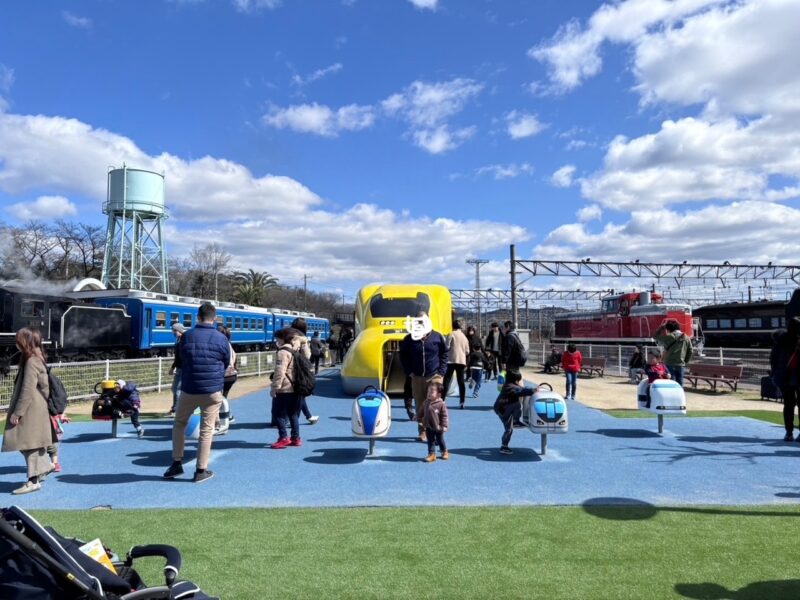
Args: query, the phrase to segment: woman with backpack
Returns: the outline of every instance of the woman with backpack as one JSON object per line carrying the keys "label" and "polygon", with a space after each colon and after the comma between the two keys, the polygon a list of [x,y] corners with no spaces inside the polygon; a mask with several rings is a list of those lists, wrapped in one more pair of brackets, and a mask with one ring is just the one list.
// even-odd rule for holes
{"label": "woman with backpack", "polygon": [[275,366],[270,392],[273,402],[273,416],[278,428],[278,440],[271,445],[271,449],[281,449],[291,446],[302,446],[299,430],[299,416],[302,400],[295,390],[296,373],[295,364],[295,358],[300,351],[302,333],[292,328],[284,328],[275,333],[275,337],[278,348],[276,353]]}
{"label": "woman with backpack", "polygon": [[16,333],[16,345],[22,355],[7,415],[7,422],[2,444],[2,452],[20,451],[26,460],[28,481],[19,488],[13,490],[12,494],[24,494],[40,490],[45,476],[56,470],[47,453],[47,448],[58,441],[51,422],[48,406],[48,397],[50,392],[44,351],[40,331],[23,327]]}

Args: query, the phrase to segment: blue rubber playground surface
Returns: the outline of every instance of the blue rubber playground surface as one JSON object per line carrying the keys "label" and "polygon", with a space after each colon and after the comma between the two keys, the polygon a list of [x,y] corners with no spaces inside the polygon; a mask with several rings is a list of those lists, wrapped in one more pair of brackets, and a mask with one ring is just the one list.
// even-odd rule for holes
{"label": "blue rubber playground surface", "polygon": [[412,505],[577,505],[594,502],[645,502],[656,505],[797,503],[800,493],[796,480],[800,467],[800,444],[782,442],[783,428],[744,417],[666,418],[664,436],[657,433],[657,418],[619,419],[574,402],[569,402],[569,434],[550,435],[546,456],[540,455],[540,437],[523,428],[515,431],[511,444],[515,454],[508,456],[498,454],[502,426],[490,408],[497,393],[493,382],[485,384],[478,399],[468,398],[466,410],[452,409],[458,399],[449,398],[451,426],[446,438],[452,459],[428,464],[423,462],[427,446],[416,441],[416,424],[408,421],[401,401],[395,400],[390,435],[377,442],[375,455],[367,456],[368,441],[352,438],[350,420],[352,398],[341,395],[337,370],[320,374],[316,395],[308,400],[314,413],[322,416],[317,426],[301,425],[303,447],[272,450],[266,446],[277,438],[276,430],[266,428],[269,400],[267,391],[260,391],[231,402],[236,421],[228,435],[214,438],[211,466],[217,476],[201,484],[192,484],[194,442],[187,442],[185,476],[172,481],[162,480],[162,474],[171,461],[171,419],[145,420],[146,437],[138,439],[127,421],[119,423],[120,438],[112,439],[108,422],[85,422],[68,424],[60,454],[64,472],[50,476],[40,492],[16,497],[9,494],[26,479],[20,453],[0,453],[0,493],[23,508],[52,509],[85,509],[101,505],[123,508],[405,506]]}

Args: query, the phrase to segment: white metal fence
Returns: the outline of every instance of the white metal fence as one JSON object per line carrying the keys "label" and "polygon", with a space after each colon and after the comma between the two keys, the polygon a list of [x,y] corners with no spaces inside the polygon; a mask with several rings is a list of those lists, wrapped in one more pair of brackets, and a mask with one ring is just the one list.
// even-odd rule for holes
{"label": "white metal fence", "polygon": [[[695,351],[691,363],[714,363],[712,364],[743,366],[743,372],[740,384],[756,386],[760,384],[760,377],[768,375],[770,370],[769,359],[770,349],[761,349],[705,348],[701,354]],[[606,357],[606,372],[613,375],[628,376],[628,363],[634,351],[634,346],[628,346],[590,344],[575,344],[584,357]],[[546,342],[531,342],[529,346],[529,358],[526,365],[533,368],[543,363],[553,347],[562,353],[566,348],[566,344],[561,343],[557,344]],[[658,348],[655,346],[644,346],[645,356],[648,352]]]}
{"label": "white metal fence", "polygon": [[[169,371],[173,361],[172,356],[158,358],[126,360],[113,360],[67,363],[54,363],[49,365],[53,371],[63,382],[70,401],[85,399],[95,396],[94,388],[97,383],[105,379],[122,379],[135,382],[139,391],[155,391],[159,392],[170,389],[173,378]],[[275,351],[263,352],[237,353],[239,377],[269,375],[274,369]],[[17,371],[17,367],[12,367],[11,372],[4,377],[0,376],[0,411],[6,410],[9,406]]]}

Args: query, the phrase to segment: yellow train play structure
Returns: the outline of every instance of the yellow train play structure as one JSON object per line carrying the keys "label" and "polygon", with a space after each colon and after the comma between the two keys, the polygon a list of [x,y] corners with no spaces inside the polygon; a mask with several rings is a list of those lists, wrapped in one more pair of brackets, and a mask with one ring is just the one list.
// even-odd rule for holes
{"label": "yellow train play structure", "polygon": [[366,285],[358,291],[355,310],[355,337],[344,359],[341,370],[342,385],[346,394],[358,394],[369,384],[390,394],[402,394],[405,377],[398,353],[399,344],[406,334],[406,317],[415,317],[420,310],[427,312],[431,320],[433,329],[446,336],[452,332],[452,299],[449,290],[445,286],[426,284],[376,284]]}

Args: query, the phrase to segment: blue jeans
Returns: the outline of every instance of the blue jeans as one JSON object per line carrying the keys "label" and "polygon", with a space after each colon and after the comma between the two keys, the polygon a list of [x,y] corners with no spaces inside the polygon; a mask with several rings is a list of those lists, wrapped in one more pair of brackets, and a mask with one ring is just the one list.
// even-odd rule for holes
{"label": "blue jeans", "polygon": [[471,378],[474,384],[474,394],[477,395],[481,387],[483,370],[481,367],[472,367],[470,370]]}
{"label": "blue jeans", "polygon": [[275,415],[277,419],[278,435],[279,439],[289,437],[287,429],[291,429],[291,439],[300,439],[299,426],[299,417],[302,401],[302,397],[292,393],[278,393],[275,397]]}
{"label": "blue jeans", "polygon": [[504,426],[504,432],[501,439],[501,447],[507,447],[513,434],[513,424],[521,419],[521,404],[518,400],[504,405],[498,402],[494,405],[494,409]]}
{"label": "blue jeans", "polygon": [[577,372],[566,372],[566,396],[574,399],[576,391],[577,381]]}
{"label": "blue jeans", "polygon": [[683,387],[684,381],[684,366],[674,366],[666,365],[667,369],[670,374],[672,379],[678,383]]}

